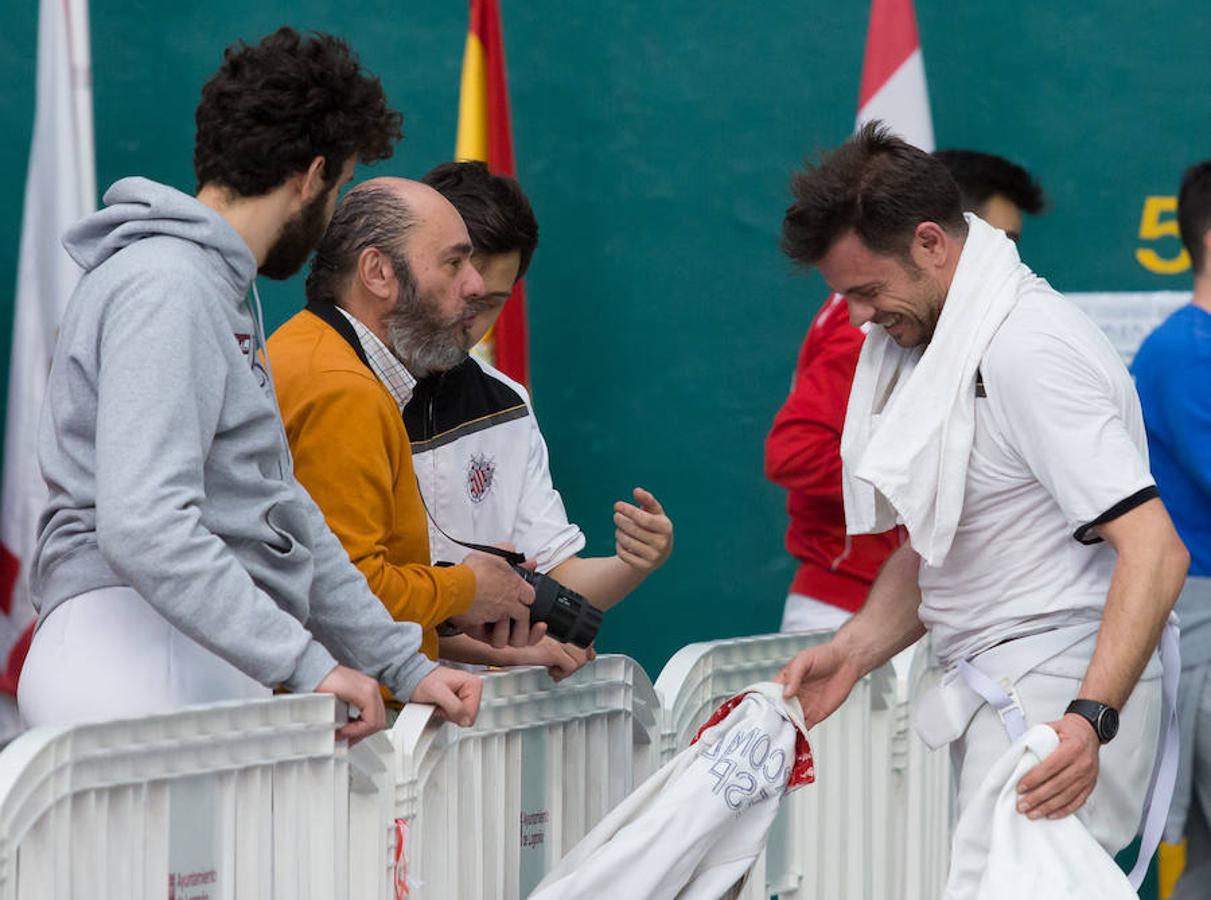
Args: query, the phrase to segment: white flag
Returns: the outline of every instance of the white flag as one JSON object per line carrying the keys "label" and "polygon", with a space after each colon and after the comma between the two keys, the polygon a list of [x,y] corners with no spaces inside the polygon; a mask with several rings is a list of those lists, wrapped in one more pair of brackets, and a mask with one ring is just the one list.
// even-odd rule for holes
{"label": "white flag", "polygon": [[5,661],[0,690],[14,692],[18,661],[9,656],[32,619],[28,572],[38,519],[47,496],[35,454],[38,424],[59,323],[81,272],[60,244],[60,237],[68,227],[95,209],[96,194],[87,0],[40,0],[35,117],[25,195],[15,300],[5,431],[3,485],[0,497],[0,660]]}

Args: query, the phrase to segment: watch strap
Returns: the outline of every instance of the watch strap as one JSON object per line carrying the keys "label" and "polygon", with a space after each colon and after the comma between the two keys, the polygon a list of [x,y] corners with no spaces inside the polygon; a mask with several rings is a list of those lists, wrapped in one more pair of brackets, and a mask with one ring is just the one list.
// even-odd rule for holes
{"label": "watch strap", "polygon": [[1117,716],[1118,712],[1114,707],[1089,699],[1073,699],[1066,708],[1065,713],[1072,713],[1080,716],[1088,721],[1093,728],[1100,743],[1105,744],[1114,737],[1113,733],[1108,736],[1105,735],[1101,724],[1104,718],[1104,713],[1109,710]]}

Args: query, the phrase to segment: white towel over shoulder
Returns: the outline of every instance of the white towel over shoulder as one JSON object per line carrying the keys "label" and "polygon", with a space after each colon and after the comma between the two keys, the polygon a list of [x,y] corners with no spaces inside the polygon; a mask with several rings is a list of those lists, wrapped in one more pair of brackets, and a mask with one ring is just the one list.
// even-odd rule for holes
{"label": "white towel over shoulder", "polygon": [[1000,231],[967,213],[968,234],[932,340],[926,348],[900,348],[883,328],[873,327],[864,342],[851,391],[842,438],[843,490],[848,533],[854,534],[883,532],[902,522],[908,530],[912,546],[929,565],[940,565],[949,551],[962,509],[967,468],[974,436],[976,371],[995,333],[1016,304],[1024,288],[1040,280],[1020,261],[1015,244]]}

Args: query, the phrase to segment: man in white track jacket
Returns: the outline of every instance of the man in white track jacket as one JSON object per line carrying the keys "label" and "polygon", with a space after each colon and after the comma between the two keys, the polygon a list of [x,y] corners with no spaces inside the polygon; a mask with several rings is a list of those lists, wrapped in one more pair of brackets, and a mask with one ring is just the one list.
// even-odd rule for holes
{"label": "man in white track jacket", "polygon": [[[585,536],[568,518],[561,498],[552,481],[546,444],[525,388],[486,363],[466,354],[490,329],[517,281],[524,275],[538,242],[538,225],[527,199],[515,179],[491,174],[481,162],[443,163],[422,179],[445,196],[462,215],[475,249],[471,259],[486,283],[479,314],[465,334],[451,336],[464,342],[461,363],[420,380],[404,413],[418,480],[431,516],[430,543],[434,560],[459,561],[468,551],[446,538],[484,543],[509,542],[537,562],[537,569],[581,594],[599,609],[608,609],[629,594],[668,559],[673,545],[673,524],[654,495],[641,488],[634,488],[634,503],[619,501],[614,504],[616,553],[601,557],[581,557]],[[549,641],[532,648],[487,652],[464,636],[442,641],[442,657],[473,662],[540,663],[568,675],[568,656],[577,665],[586,657],[574,647]]]}

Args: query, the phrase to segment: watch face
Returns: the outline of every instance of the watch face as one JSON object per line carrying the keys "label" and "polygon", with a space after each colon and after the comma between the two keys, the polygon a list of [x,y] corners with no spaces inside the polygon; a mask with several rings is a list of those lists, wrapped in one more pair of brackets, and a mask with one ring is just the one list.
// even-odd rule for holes
{"label": "watch face", "polygon": [[1116,710],[1110,707],[1104,707],[1098,717],[1097,728],[1099,738],[1102,743],[1108,742],[1115,737],[1119,728],[1119,716]]}

